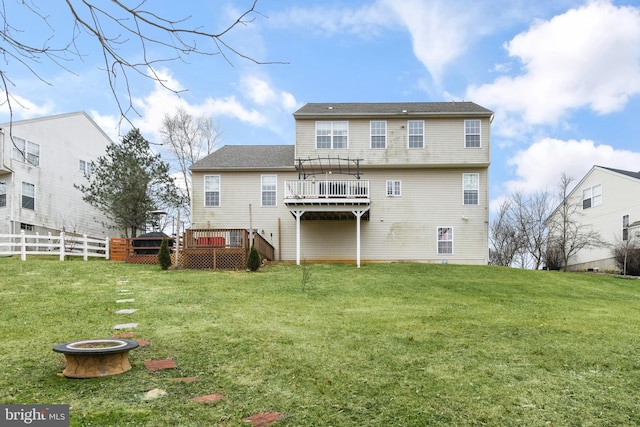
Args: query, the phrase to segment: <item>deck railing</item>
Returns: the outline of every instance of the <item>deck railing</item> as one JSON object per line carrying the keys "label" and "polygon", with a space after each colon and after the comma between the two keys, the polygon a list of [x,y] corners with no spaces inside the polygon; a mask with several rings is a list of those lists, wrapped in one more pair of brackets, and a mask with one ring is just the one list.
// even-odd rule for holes
{"label": "deck railing", "polygon": [[[250,239],[249,230],[245,229],[189,229],[185,231],[183,242],[183,247],[186,253],[190,249],[202,249],[206,248],[219,249],[240,249],[248,251],[251,244]],[[261,255],[261,257],[271,261],[274,260],[274,247],[258,233],[254,231],[253,236],[253,244]]]}
{"label": "deck railing", "polygon": [[285,180],[285,190],[284,199],[307,199],[336,198],[369,198],[369,181],[357,179],[349,180],[345,180],[323,179],[319,178],[317,179],[295,180]]}

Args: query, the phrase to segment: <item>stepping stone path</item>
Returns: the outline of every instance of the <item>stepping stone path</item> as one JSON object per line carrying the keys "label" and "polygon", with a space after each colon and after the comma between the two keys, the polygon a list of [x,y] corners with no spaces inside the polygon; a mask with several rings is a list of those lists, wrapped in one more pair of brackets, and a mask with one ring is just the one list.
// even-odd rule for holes
{"label": "stepping stone path", "polygon": [[269,426],[284,418],[284,414],[277,412],[262,412],[246,418],[244,418],[244,421],[249,422],[256,427],[264,427]]}
{"label": "stepping stone path", "polygon": [[178,367],[173,360],[169,359],[164,359],[162,360],[155,360],[145,361],[144,364],[147,369],[152,372],[168,369],[174,369]]}
{"label": "stepping stone path", "polygon": [[215,394],[206,395],[189,399],[192,400],[190,401],[203,403],[216,402],[223,399],[224,397],[223,395],[218,393],[213,393]]}
{"label": "stepping stone path", "polygon": [[139,310],[137,309],[123,309],[116,311],[116,314],[132,314]]}
{"label": "stepping stone path", "polygon": [[[270,426],[285,418],[285,414],[277,412],[261,412],[245,418],[244,417],[243,421],[250,423],[255,427],[265,427]],[[163,359],[159,360],[149,360],[144,362],[146,369],[150,372],[154,372],[169,369],[176,369],[178,365],[171,359]],[[198,403],[214,403],[224,399],[224,395],[218,393],[215,393],[192,398],[189,400]],[[143,399],[147,400],[167,396],[167,391],[160,389],[153,389],[143,395]],[[124,324],[116,324],[113,328],[114,330],[133,329],[137,328],[138,323],[126,323]],[[183,377],[181,378],[170,378],[169,381],[176,382],[191,383],[199,380],[197,377]],[[124,315],[128,315],[133,314],[139,310],[135,308],[118,309],[115,314]],[[113,335],[113,338],[130,339],[136,335],[132,332],[123,332]],[[120,296],[128,296],[133,295],[133,291],[126,289],[120,289],[115,292]],[[134,298],[122,298],[116,300],[116,304],[124,304],[136,302]],[[140,346],[148,346],[150,342],[143,339],[136,340]],[[130,282],[127,280],[119,280],[118,285],[125,285]]]}

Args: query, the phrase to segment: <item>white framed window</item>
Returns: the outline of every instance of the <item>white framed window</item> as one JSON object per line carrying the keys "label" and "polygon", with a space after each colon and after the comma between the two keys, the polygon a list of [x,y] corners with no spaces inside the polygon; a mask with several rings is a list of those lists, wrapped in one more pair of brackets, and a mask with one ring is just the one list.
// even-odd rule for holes
{"label": "white framed window", "polygon": [[473,120],[464,120],[465,138],[465,148],[481,148],[481,122],[478,118]]}
{"label": "white framed window", "polygon": [[622,218],[622,239],[623,241],[627,241],[628,239],[629,215],[624,215]]}
{"label": "white framed window", "polygon": [[437,232],[437,254],[453,254],[453,227],[438,227]]}
{"label": "white framed window", "polygon": [[602,203],[602,187],[600,184],[584,189],[583,192],[583,209],[587,209],[593,207],[600,206]]}
{"label": "white framed window", "polygon": [[387,180],[386,183],[386,195],[389,197],[397,197],[401,196],[401,181],[399,180]]}
{"label": "white framed window", "polygon": [[40,148],[39,144],[34,143],[18,137],[13,137],[12,152],[12,159],[35,166],[39,166],[40,156]]}
{"label": "white framed window", "polygon": [[424,148],[424,121],[420,120],[411,120],[407,122],[408,138],[408,148]]}
{"label": "white framed window", "polygon": [[2,180],[0,180],[0,207],[6,207],[7,205],[7,186],[6,181]]}
{"label": "white framed window", "polygon": [[221,179],[220,175],[204,175],[204,192],[205,198],[204,202],[206,207],[220,207],[220,187]]}
{"label": "white framed window", "polygon": [[479,205],[479,173],[463,173],[463,205]]}
{"label": "white framed window", "polygon": [[261,206],[277,206],[277,175],[261,175]]}
{"label": "white framed window", "polygon": [[386,149],[387,121],[370,121],[370,148],[375,149]]}
{"label": "white framed window", "polygon": [[348,121],[318,121],[316,124],[316,149],[344,149],[348,148]]}
{"label": "white framed window", "polygon": [[35,210],[35,185],[26,182],[22,182],[22,189],[21,204],[22,208],[26,209]]}
{"label": "white framed window", "polygon": [[92,171],[92,163],[84,160],[79,160],[79,171],[83,173],[85,175],[91,175]]}

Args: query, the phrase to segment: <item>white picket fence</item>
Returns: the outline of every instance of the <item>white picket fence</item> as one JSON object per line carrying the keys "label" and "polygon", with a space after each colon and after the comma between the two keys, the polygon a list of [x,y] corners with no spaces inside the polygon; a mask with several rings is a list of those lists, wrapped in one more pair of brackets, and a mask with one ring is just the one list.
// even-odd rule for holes
{"label": "white picket fence", "polygon": [[53,235],[49,232],[47,235],[33,234],[28,234],[22,229],[20,234],[0,234],[0,256],[15,255],[21,255],[21,260],[26,261],[28,255],[59,255],[59,259],[63,262],[66,256],[82,256],[85,261],[90,257],[96,257],[109,259],[109,238],[103,239],[92,238],[85,235],[66,234],[62,232],[58,235]]}

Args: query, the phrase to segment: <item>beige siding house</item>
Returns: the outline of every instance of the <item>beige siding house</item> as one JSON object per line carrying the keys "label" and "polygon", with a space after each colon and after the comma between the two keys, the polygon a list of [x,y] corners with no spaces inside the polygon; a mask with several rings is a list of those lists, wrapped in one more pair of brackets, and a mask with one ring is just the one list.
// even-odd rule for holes
{"label": "beige siding house", "polygon": [[23,230],[29,234],[38,233],[43,234],[65,232],[83,234],[98,238],[120,233],[104,227],[103,223],[110,223],[104,215],[82,200],[82,193],[73,185],[86,183],[85,173],[91,173],[91,163],[98,157],[105,154],[105,149],[112,141],[85,112],[77,112],[14,122],[0,125],[0,234],[15,234]]}
{"label": "beige siding house", "polygon": [[566,269],[575,271],[586,270],[614,271],[617,269],[612,255],[612,247],[621,242],[633,242],[640,245],[640,172],[634,172],[598,166],[594,166],[574,188],[568,196],[570,204],[578,207],[578,211],[581,215],[579,219],[584,230],[590,229],[599,232],[601,237],[608,244],[601,247],[584,249],[569,259]]}
{"label": "beige siding house", "polygon": [[192,218],[196,229],[253,229],[272,245],[277,260],[306,261],[347,261],[357,263],[372,261],[408,261],[442,263],[488,264],[488,169],[490,162],[490,126],[493,115],[491,111],[471,102],[447,102],[443,103],[309,103],[294,113],[296,129],[295,145],[269,146],[225,146],[192,166],[193,178]]}

